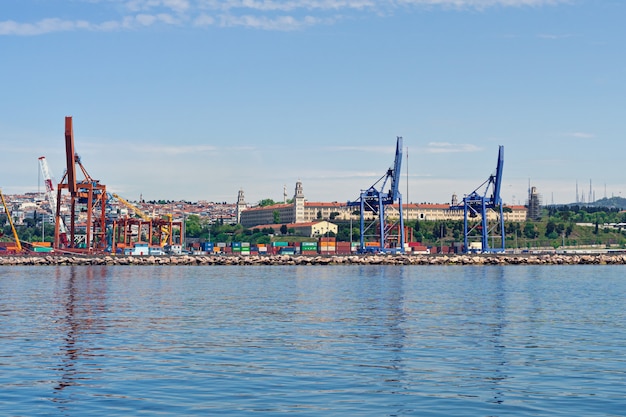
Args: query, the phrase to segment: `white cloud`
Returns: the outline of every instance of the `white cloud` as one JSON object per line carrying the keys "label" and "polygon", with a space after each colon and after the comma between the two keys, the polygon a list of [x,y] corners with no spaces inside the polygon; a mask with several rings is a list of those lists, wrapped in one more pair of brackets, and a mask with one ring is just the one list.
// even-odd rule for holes
{"label": "white cloud", "polygon": [[[64,19],[53,17],[42,19],[36,22],[21,22],[13,20],[0,21],[0,35],[34,36],[50,33],[82,30],[107,31],[138,29],[158,24],[183,25],[189,22],[196,27],[208,26],[218,24],[223,27],[243,27],[262,30],[285,31],[303,29],[316,25],[333,23],[341,20],[341,16],[349,12],[382,14],[381,12],[392,13],[400,8],[413,8],[436,7],[462,9],[483,9],[496,6],[505,7],[537,6],[554,5],[570,2],[572,0],[378,0],[289,0],[283,1],[271,0],[81,0],[92,4],[94,8],[99,8],[98,13],[110,13],[113,18],[100,22],[95,22],[84,16],[78,16],[74,19]],[[120,15],[120,9],[127,13]]]}
{"label": "white cloud", "polygon": [[56,32],[77,30],[78,29],[90,29],[90,24],[86,21],[82,20],[72,21],[64,20],[56,18],[47,18],[34,23],[21,23],[13,21],[8,21],[0,22],[0,35],[11,35],[30,36]]}
{"label": "white cloud", "polygon": [[330,152],[363,152],[379,154],[382,153],[395,153],[395,145],[393,146],[339,146],[327,147],[323,150]]}
{"label": "white cloud", "polygon": [[310,16],[306,16],[301,19],[291,16],[283,16],[273,17],[246,15],[242,16],[226,15],[220,16],[220,25],[224,27],[243,27],[255,29],[272,30],[287,31],[296,30],[315,25],[321,23],[321,20]]}
{"label": "white cloud", "polygon": [[456,144],[445,142],[431,142],[427,144],[426,153],[457,153],[476,152],[481,150],[481,148],[475,145],[471,144]]}
{"label": "white cloud", "polygon": [[579,139],[593,139],[597,136],[595,135],[590,133],[582,132],[572,132],[570,133],[566,133],[565,136],[567,137],[571,137]]}

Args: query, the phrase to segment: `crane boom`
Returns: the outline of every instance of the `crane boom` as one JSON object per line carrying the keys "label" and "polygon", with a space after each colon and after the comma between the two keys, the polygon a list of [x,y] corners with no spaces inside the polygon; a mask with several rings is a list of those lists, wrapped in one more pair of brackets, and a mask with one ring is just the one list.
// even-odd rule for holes
{"label": "crane boom", "polygon": [[392,201],[396,201],[399,196],[398,189],[399,183],[399,179],[401,166],[403,141],[402,137],[397,137],[397,142],[394,162],[394,166],[392,174],[392,178],[390,192],[390,196],[392,199]]}
{"label": "crane boom", "polygon": [[15,241],[17,250],[17,252],[21,252],[22,250],[21,242],[20,241],[10,213],[6,204],[6,202],[1,190],[0,191],[0,198],[4,207],[5,212],[7,216]]}
{"label": "crane boom", "polygon": [[[58,216],[57,209],[58,209],[57,202],[57,197],[54,188],[52,177],[45,156],[41,156],[39,159],[42,174],[46,188],[46,194],[51,210],[52,214],[56,217]],[[67,245],[67,230],[65,225],[62,220],[59,225],[59,231],[61,240],[64,245]]]}
{"label": "crane boom", "polygon": [[113,193],[111,195],[125,206],[130,209],[139,217],[145,221],[150,221],[152,220],[150,216],[149,216],[134,205],[129,202],[118,195]]}

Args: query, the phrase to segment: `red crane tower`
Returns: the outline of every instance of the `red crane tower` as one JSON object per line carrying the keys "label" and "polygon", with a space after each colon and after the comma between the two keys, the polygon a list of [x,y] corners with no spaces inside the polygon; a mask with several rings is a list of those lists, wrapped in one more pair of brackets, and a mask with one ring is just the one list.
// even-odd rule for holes
{"label": "red crane tower", "polygon": [[[82,164],[79,156],[75,153],[74,144],[72,117],[68,116],[65,121],[66,171],[57,188],[57,200],[54,245],[55,249],[67,249],[71,251],[90,252],[88,253],[104,251],[107,245],[106,238],[106,203],[107,199],[106,186],[91,178]],[[60,209],[63,190],[67,190],[69,194],[70,215],[67,245],[64,246],[61,232],[62,228],[61,210]],[[77,179],[77,165],[80,169],[84,179]]]}

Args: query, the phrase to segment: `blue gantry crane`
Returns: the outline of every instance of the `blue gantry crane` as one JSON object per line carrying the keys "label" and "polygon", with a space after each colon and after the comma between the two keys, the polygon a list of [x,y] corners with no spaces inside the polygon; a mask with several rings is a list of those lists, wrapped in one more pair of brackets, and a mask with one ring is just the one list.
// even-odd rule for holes
{"label": "blue gantry crane", "polygon": [[[498,160],[496,170],[487,180],[471,193],[463,198],[462,204],[452,205],[451,210],[464,210],[464,253],[472,252],[491,253],[505,251],[505,236],[503,206],[500,194],[504,159],[504,153],[503,146],[499,146]],[[500,240],[500,247],[489,247],[489,239],[493,241]],[[481,223],[468,221],[468,218],[481,218]],[[480,244],[476,239],[480,235]]]}
{"label": "blue gantry crane", "polygon": [[[359,207],[360,221],[360,252],[404,253],[404,225],[401,194],[399,192],[399,183],[402,153],[402,137],[397,137],[395,158],[393,167],[388,169],[385,175],[375,182],[372,186],[365,190],[361,190],[358,201],[347,202],[348,206]],[[390,209],[398,201],[398,210],[390,213]]]}

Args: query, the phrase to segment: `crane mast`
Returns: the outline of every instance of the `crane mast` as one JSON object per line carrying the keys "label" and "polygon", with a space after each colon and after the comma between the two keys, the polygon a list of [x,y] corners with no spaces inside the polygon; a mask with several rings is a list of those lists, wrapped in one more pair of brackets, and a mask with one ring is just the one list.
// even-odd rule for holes
{"label": "crane mast", "polygon": [[[404,253],[404,225],[401,194],[399,192],[399,182],[402,154],[402,137],[397,137],[395,157],[393,167],[388,169],[386,174],[377,181],[368,190],[362,190],[358,200],[346,203],[350,207],[358,207],[360,218],[360,252],[377,251],[388,253]],[[397,219],[389,215],[387,208],[393,208],[396,201],[398,202]],[[398,230],[394,236],[392,230]],[[371,239],[376,239],[372,246]],[[389,181],[389,189],[386,188]]]}
{"label": "crane mast", "polygon": [[[471,193],[465,196],[462,203],[451,205],[450,210],[464,210],[464,252],[480,252],[485,253],[505,251],[505,237],[504,218],[502,200],[500,195],[504,160],[504,147],[499,145],[498,159],[495,173],[489,176],[487,180]],[[489,239],[501,241],[499,247],[490,247]],[[480,223],[470,222],[467,218],[476,218],[480,216]],[[475,239],[478,235],[480,231],[480,241],[470,242],[470,238]],[[489,221],[489,214],[492,214],[493,221]]]}
{"label": "crane mast", "polygon": [[11,213],[10,213],[7,205],[1,190],[0,191],[0,199],[4,208],[7,218],[13,234],[16,245],[16,250],[18,253],[22,251],[22,246],[14,224],[12,218]]}
{"label": "crane mast", "polygon": [[[58,216],[57,209],[58,210],[56,193],[55,192],[52,177],[45,156],[41,156],[39,159],[40,166],[46,189],[46,196],[48,200],[52,214],[56,217]],[[65,224],[61,220],[59,227],[59,232],[61,243],[65,246],[67,246],[67,230]]]}

